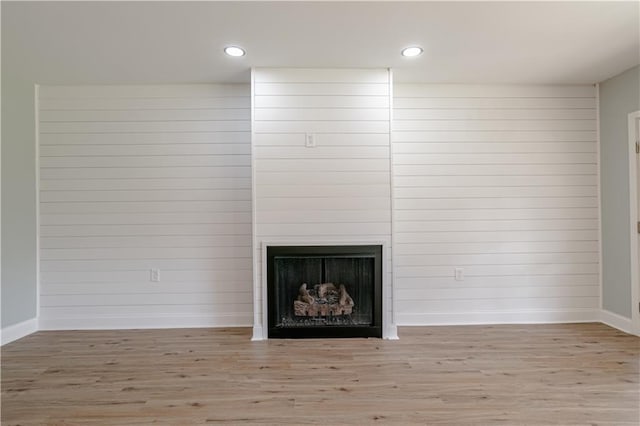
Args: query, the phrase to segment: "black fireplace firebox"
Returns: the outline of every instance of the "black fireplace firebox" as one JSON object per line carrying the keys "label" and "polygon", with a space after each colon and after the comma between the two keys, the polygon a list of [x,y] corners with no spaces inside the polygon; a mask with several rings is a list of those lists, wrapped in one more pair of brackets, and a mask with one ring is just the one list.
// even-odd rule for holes
{"label": "black fireplace firebox", "polygon": [[268,338],[368,337],[382,337],[382,245],[352,245],[348,246],[267,246],[267,269]]}

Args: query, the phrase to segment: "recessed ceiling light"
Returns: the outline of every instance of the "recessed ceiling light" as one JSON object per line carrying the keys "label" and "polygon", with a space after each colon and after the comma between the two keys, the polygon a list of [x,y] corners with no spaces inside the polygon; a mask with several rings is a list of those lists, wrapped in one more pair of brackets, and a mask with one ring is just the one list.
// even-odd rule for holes
{"label": "recessed ceiling light", "polygon": [[420,55],[423,53],[423,49],[421,47],[415,46],[411,46],[413,47],[408,47],[403,49],[401,52],[402,56],[409,57],[415,57]]}
{"label": "recessed ceiling light", "polygon": [[224,52],[228,55],[234,57],[240,57],[245,55],[246,54],[245,50],[239,47],[235,46],[228,46],[224,48]]}

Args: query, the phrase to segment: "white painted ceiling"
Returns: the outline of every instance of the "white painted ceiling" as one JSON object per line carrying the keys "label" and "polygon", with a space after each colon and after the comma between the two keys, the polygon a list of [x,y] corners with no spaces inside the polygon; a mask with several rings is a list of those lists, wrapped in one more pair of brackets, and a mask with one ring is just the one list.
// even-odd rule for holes
{"label": "white painted ceiling", "polygon": [[[640,63],[640,2],[296,2],[10,2],[2,1],[2,72],[46,84],[248,82],[250,67],[392,67],[397,81],[476,83],[594,83],[604,80]],[[426,52],[419,58],[401,58],[400,49],[413,43],[423,46]],[[247,55],[241,59],[226,57],[221,50],[227,43],[245,47]]]}

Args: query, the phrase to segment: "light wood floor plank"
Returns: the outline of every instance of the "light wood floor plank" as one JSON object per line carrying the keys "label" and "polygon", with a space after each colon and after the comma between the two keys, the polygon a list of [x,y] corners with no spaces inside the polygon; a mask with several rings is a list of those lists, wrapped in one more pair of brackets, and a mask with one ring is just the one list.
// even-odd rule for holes
{"label": "light wood floor plank", "polygon": [[600,324],[540,325],[428,327],[400,328],[400,341],[369,339],[277,340],[251,343],[249,328],[39,332],[2,347],[2,425],[174,425],[213,424],[308,425],[419,424],[640,425],[640,339]]}

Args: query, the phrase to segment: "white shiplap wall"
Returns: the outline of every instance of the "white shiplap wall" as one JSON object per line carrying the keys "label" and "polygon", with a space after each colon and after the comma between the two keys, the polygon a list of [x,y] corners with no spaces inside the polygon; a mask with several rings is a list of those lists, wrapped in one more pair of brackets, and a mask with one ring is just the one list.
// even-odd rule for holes
{"label": "white shiplap wall", "polygon": [[[593,86],[527,87],[399,84],[394,87],[394,118],[392,138],[394,181],[394,281],[399,325],[452,323],[595,320],[599,302],[596,100]],[[454,267],[464,268],[465,280],[454,281]]]}
{"label": "white shiplap wall", "polygon": [[[40,87],[39,107],[41,284],[40,289],[40,328],[155,327],[249,325],[252,319],[250,122],[250,85],[189,85],[185,86],[118,86]],[[160,269],[160,282],[150,282],[151,268]]]}
{"label": "white shiplap wall", "polygon": [[[390,72],[385,69],[375,70],[255,69],[253,73],[253,143],[255,191],[255,231],[256,235],[255,266],[255,314],[256,334],[261,334],[262,311],[262,242],[298,244],[316,244],[385,243],[384,323],[389,327],[391,319],[391,264],[390,112]],[[314,134],[317,144],[315,148],[305,148],[305,133]]]}
{"label": "white shiplap wall", "polygon": [[[388,70],[326,70],[254,69],[253,144],[251,148],[250,87],[246,85],[140,86],[118,87],[40,87],[39,103],[41,262],[41,328],[138,327],[219,325],[247,325],[262,318],[260,245],[263,241],[296,244],[385,242],[385,322],[392,320],[391,207],[393,202],[395,314],[399,324],[590,320],[599,303],[596,114],[593,87],[546,87],[427,85],[395,85],[392,154],[389,146],[390,88]],[[256,288],[251,288],[251,149],[254,165]],[[317,148],[305,148],[305,132],[316,135]],[[151,268],[161,269],[161,282],[149,282]],[[453,280],[454,267],[464,267],[465,281]]]}

